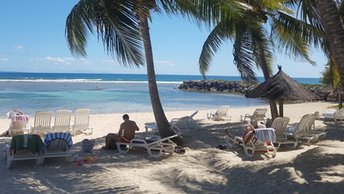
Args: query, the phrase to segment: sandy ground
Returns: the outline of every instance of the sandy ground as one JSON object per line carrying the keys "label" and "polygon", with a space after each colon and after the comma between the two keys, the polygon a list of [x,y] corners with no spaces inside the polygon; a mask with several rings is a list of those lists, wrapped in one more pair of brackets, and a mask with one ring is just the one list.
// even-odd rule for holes
{"label": "sandy ground", "polygon": [[[311,145],[301,145],[295,149],[283,147],[279,150],[275,158],[270,159],[257,155],[252,158],[247,157],[240,146],[224,150],[217,149],[217,145],[226,143],[225,129],[229,129],[240,136],[244,124],[240,122],[240,116],[248,113],[252,114],[255,108],[249,107],[245,108],[230,108],[231,121],[211,121],[206,118],[207,113],[214,110],[202,110],[194,117],[200,126],[197,130],[182,135],[187,146],[185,154],[175,154],[157,159],[150,158],[144,149],[134,149],[126,154],[121,154],[116,151],[100,149],[104,142],[104,136],[111,132],[117,132],[121,119],[122,114],[91,114],[90,126],[94,128],[94,132],[91,136],[82,134],[73,137],[74,144],[73,146],[74,158],[81,158],[85,156],[90,156],[95,160],[88,164],[78,165],[74,162],[69,162],[64,159],[47,159],[43,165],[36,166],[34,161],[15,161],[11,170],[6,168],[4,156],[1,158],[0,173],[0,183],[1,193],[336,193],[342,193],[344,189],[344,131],[343,127],[330,122],[316,121],[317,128],[322,128],[328,131],[326,138]],[[284,106],[284,115],[291,118],[290,125],[296,124],[303,115],[317,111],[321,114],[328,110],[330,106],[335,104],[321,102],[315,103],[289,104]],[[145,135],[144,122],[154,122],[154,117],[152,113],[131,113],[130,118],[136,122],[140,128],[140,135]],[[85,138],[95,140],[96,144],[92,154],[81,153],[81,141]],[[168,119],[190,115],[194,111],[165,112]],[[0,133],[8,128],[9,120],[3,116],[0,120]],[[0,149],[10,141],[10,137],[0,137]],[[33,115],[31,119],[29,125],[32,125]],[[270,113],[266,113],[269,118]]]}

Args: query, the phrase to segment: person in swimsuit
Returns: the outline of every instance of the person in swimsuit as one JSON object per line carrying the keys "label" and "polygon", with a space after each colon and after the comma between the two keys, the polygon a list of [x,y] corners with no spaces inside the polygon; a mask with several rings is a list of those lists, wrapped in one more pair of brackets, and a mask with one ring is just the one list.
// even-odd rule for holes
{"label": "person in swimsuit", "polygon": [[105,147],[104,145],[103,149],[114,149],[116,148],[115,143],[118,142],[128,142],[128,143],[133,139],[135,135],[135,131],[139,131],[139,129],[135,122],[131,120],[129,120],[129,116],[128,114],[124,114],[122,117],[124,121],[125,122],[121,123],[120,128],[118,134],[114,133],[110,133],[106,136],[105,141]]}

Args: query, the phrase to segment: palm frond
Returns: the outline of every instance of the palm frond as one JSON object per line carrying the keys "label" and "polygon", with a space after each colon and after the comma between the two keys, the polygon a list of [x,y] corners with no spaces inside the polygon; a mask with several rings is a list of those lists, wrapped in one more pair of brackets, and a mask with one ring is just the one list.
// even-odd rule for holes
{"label": "palm frond", "polygon": [[253,37],[252,41],[253,47],[253,55],[258,69],[261,68],[261,69],[265,68],[270,76],[272,73],[273,59],[273,55],[271,50],[273,47],[271,40],[267,37],[266,38],[266,34],[268,34],[264,28],[260,25],[253,28],[251,29],[252,37]]}
{"label": "palm frond", "polygon": [[205,25],[209,27],[212,27],[216,25],[220,22],[227,20],[231,20],[233,18],[238,17],[243,14],[244,8],[239,4],[237,0],[220,0],[222,1],[216,0],[173,0],[175,1],[167,0],[160,0],[158,4],[164,9],[166,13],[171,14],[179,14],[186,17],[200,25]]}
{"label": "palm frond", "polygon": [[70,50],[74,54],[86,55],[86,50],[85,50],[87,38],[87,31],[94,33],[93,27],[95,28],[99,39],[101,40],[107,53],[119,60],[122,64],[131,66],[132,65],[138,66],[143,65],[142,43],[140,29],[138,20],[133,9],[134,7],[134,1],[117,0],[119,1],[105,0],[94,1],[92,0],[81,0],[77,5],[76,4],[69,15],[68,14],[66,25],[66,34]]}
{"label": "palm frond", "polygon": [[278,42],[278,48],[284,50],[282,51],[287,51],[288,55],[291,56],[296,57],[300,59],[305,60],[314,65],[314,62],[309,58],[308,53],[308,48],[310,44],[317,46],[321,46],[323,42],[323,33],[320,29],[316,29],[316,28],[302,21],[296,19],[291,16],[281,12],[278,12],[275,17],[271,17],[271,36],[274,41]]}
{"label": "palm frond", "polygon": [[233,47],[234,64],[235,64],[243,80],[249,82],[257,82],[257,80],[255,74],[253,70],[255,63],[253,53],[252,37],[252,33],[246,28],[242,28],[238,27],[236,32],[236,36]]}
{"label": "palm frond", "polygon": [[234,32],[232,31],[234,28],[228,25],[222,24],[224,23],[220,23],[216,26],[215,26],[213,30],[211,31],[203,45],[201,53],[199,59],[199,68],[202,75],[205,76],[206,72],[207,72],[210,65],[213,57],[221,45],[223,41],[224,41],[230,37]]}

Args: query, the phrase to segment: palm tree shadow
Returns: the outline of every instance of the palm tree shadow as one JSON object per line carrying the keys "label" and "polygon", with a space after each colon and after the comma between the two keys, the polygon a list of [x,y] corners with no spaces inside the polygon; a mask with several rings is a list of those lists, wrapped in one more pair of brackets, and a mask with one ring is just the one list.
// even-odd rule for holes
{"label": "palm tree shadow", "polygon": [[[319,148],[315,148],[300,154],[295,160],[287,163],[271,162],[266,162],[265,165],[260,164],[258,168],[254,165],[247,163],[244,165],[239,164],[233,166],[229,163],[223,164],[223,159],[219,159],[218,153],[208,153],[206,158],[197,157],[198,162],[194,162],[194,169],[207,169],[202,176],[195,175],[187,168],[172,168],[166,173],[155,178],[160,180],[162,184],[168,184],[168,186],[182,189],[186,193],[279,193],[311,193],[337,193],[344,189],[343,178],[343,173],[338,173],[344,164],[344,155],[338,154],[326,154]],[[207,167],[197,166],[199,162]]]}
{"label": "palm tree shadow", "polygon": [[184,139],[186,146],[191,147],[189,148],[194,149],[215,148],[220,144],[225,144],[228,136],[225,130],[229,130],[234,133],[232,134],[237,134],[241,136],[243,131],[243,123],[239,122],[234,123],[228,122],[220,122],[222,123],[215,124],[211,124],[199,123],[199,128],[195,130],[182,135]]}

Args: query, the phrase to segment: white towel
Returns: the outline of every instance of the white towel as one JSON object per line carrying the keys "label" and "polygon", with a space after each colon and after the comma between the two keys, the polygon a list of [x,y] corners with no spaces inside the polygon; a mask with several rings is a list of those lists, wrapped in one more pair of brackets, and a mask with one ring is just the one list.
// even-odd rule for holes
{"label": "white towel", "polygon": [[258,129],[254,129],[255,133],[255,137],[256,137],[258,141],[265,142],[276,142],[276,137],[275,130],[272,128],[256,128]]}

